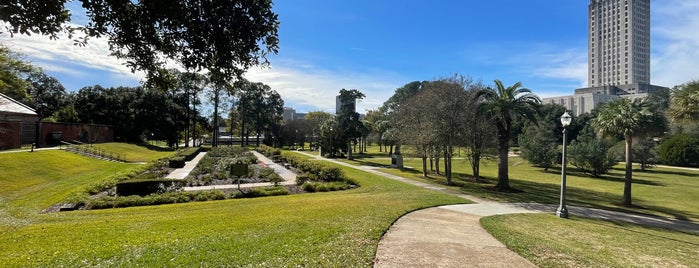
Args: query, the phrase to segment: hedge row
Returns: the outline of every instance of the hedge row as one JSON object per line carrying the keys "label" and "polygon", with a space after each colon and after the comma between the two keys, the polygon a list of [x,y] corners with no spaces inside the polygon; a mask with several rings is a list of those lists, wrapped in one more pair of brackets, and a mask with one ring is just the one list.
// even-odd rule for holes
{"label": "hedge row", "polygon": [[174,157],[168,160],[168,166],[171,168],[183,168],[185,165],[185,157],[179,156],[175,157]]}
{"label": "hedge row", "polygon": [[178,156],[184,157],[185,161],[190,161],[194,159],[198,154],[201,150],[201,147],[192,147],[188,148],[179,153],[178,152]]}
{"label": "hedge row", "polygon": [[221,200],[226,199],[226,194],[219,190],[214,191],[181,192],[170,192],[161,194],[144,196],[135,195],[129,196],[104,196],[94,199],[90,199],[80,205],[84,205],[89,209],[97,209],[114,208],[138,206],[144,206],[165,204],[182,203],[197,201]]}
{"label": "hedge row", "polygon": [[202,147],[192,147],[184,150],[177,154],[177,156],[170,158],[168,162],[168,166],[171,168],[181,168],[185,166],[185,162],[193,160],[202,150]]}
{"label": "hedge row", "polygon": [[343,182],[349,185],[360,185],[354,180],[345,176],[343,171],[338,167],[326,163],[321,161],[311,161],[295,154],[287,153],[281,154],[281,160],[291,165],[304,174],[297,176],[297,185],[303,185],[306,181],[327,182]]}
{"label": "hedge row", "polygon": [[144,196],[152,194],[170,192],[180,190],[186,182],[182,180],[164,179],[159,179],[145,178],[142,180],[131,180],[119,182],[116,185],[116,194],[119,196],[128,196],[135,195]]}
{"label": "hedge row", "polygon": [[273,159],[276,155],[277,156],[281,155],[281,150],[278,149],[273,147],[262,144],[258,147],[255,150],[264,155],[268,157],[272,157]]}

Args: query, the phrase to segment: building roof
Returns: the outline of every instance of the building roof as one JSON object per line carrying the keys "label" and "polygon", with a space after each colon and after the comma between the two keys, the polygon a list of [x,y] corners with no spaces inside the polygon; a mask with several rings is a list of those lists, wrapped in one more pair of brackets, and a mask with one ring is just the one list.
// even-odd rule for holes
{"label": "building roof", "polygon": [[1,93],[0,94],[0,113],[18,114],[27,115],[32,115],[36,116],[37,114],[35,110],[22,103],[11,98]]}

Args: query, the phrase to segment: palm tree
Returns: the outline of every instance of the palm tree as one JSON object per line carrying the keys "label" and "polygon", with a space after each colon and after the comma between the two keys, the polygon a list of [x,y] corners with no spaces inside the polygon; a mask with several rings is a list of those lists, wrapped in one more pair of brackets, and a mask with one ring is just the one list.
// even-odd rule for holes
{"label": "palm tree", "polygon": [[638,99],[632,100],[625,98],[621,98],[608,102],[599,108],[597,117],[591,120],[591,125],[596,129],[598,133],[604,136],[612,136],[619,135],[624,137],[625,141],[625,161],[626,163],[624,191],[623,193],[622,204],[628,206],[632,205],[631,198],[632,168],[631,149],[634,137],[640,136],[648,132],[651,126],[657,125],[657,116],[651,103],[645,99]]}
{"label": "palm tree", "polygon": [[673,89],[668,111],[668,115],[676,122],[685,121],[690,122],[692,121],[699,122],[699,81],[694,81],[679,86]]}
{"label": "palm tree", "polygon": [[513,117],[520,116],[529,120],[535,121],[536,110],[541,102],[538,96],[532,93],[530,89],[522,88],[520,81],[509,87],[505,87],[500,80],[495,80],[496,89],[486,88],[478,92],[477,97],[481,100],[480,111],[487,114],[493,118],[497,128],[497,135],[499,152],[498,169],[498,182],[495,188],[499,191],[509,191],[511,188],[509,184],[508,167],[508,161],[509,143],[511,135]]}

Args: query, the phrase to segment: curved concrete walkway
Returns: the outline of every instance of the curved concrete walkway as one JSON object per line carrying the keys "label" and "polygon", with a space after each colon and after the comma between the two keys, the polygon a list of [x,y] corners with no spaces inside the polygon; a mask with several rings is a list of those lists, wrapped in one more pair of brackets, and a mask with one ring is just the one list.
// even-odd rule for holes
{"label": "curved concrete walkway", "polygon": [[[420,187],[458,196],[474,201],[477,204],[467,204],[451,205],[414,211],[399,218],[389,229],[380,240],[374,262],[374,267],[536,267],[535,265],[507,248],[482,228],[479,221],[481,217],[504,214],[527,213],[555,213],[558,204],[518,203],[500,203],[452,191],[446,188],[419,182],[379,171],[376,167],[358,166],[335,160],[323,158],[309,153],[298,152],[309,156],[407,183]],[[585,207],[567,206],[571,215],[617,221],[623,221],[638,224],[672,229],[699,235],[699,223],[637,214],[632,214]]]}

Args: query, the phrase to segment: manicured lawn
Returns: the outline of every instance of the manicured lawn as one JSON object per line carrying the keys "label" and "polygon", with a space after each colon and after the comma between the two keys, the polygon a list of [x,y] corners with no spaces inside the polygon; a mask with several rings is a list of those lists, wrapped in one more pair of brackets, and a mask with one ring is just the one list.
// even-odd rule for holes
{"label": "manicured lawn", "polygon": [[648,227],[622,222],[613,222],[575,217],[565,220],[550,214],[521,214],[488,217],[481,219],[481,224],[495,237],[517,253],[541,267],[699,267],[699,236]]}
{"label": "manicured lawn", "polygon": [[[638,212],[685,220],[699,221],[699,172],[667,168],[654,168],[647,172],[634,171],[634,183],[632,189],[632,196],[635,207],[631,208],[620,206],[623,191],[624,165],[618,165],[609,173],[600,178],[595,178],[579,172],[570,166],[567,178],[567,202],[571,205],[594,207],[612,210]],[[481,167],[481,176],[485,178],[483,182],[473,182],[471,169],[465,159],[455,159],[453,165],[455,186],[450,188],[469,194],[504,202],[521,202],[558,203],[560,194],[560,168],[555,168],[545,172],[542,168],[533,167],[526,161],[518,157],[514,157],[509,160],[511,186],[523,191],[519,193],[499,193],[486,188],[496,183],[497,165],[494,161],[485,161]],[[445,181],[444,176],[431,173],[428,178],[422,178],[421,159],[407,158],[403,161],[406,168],[401,170],[389,168],[381,169],[385,172],[425,182],[444,185]],[[364,158],[346,162],[357,164],[385,166],[390,165],[390,158]]]}
{"label": "manicured lawn", "polygon": [[[348,175],[358,181],[362,187],[349,191],[293,195],[250,199],[237,199],[218,201],[117,209],[38,214],[42,204],[52,204],[54,198],[44,198],[54,190],[46,178],[36,175],[38,181],[35,185],[16,186],[12,191],[2,191],[3,206],[12,209],[19,206],[27,208],[32,213],[20,214],[13,222],[2,221],[0,229],[0,257],[3,266],[15,267],[58,266],[155,266],[159,267],[224,266],[252,266],[275,267],[285,266],[338,267],[370,266],[380,237],[397,218],[411,210],[438,205],[469,202],[462,199],[390,180],[352,169],[343,168]],[[66,181],[62,187],[64,192],[85,182],[84,177],[64,173]],[[36,206],[22,206],[15,201],[21,198],[19,191],[34,196]],[[128,164],[111,164],[113,171],[128,169]],[[102,169],[91,162],[82,164],[92,170]],[[10,178],[3,176],[0,182],[8,186]]]}
{"label": "manicured lawn", "polygon": [[174,154],[174,150],[169,149],[156,146],[114,142],[110,143],[96,144],[95,146],[106,151],[120,156],[121,159],[124,159],[128,162],[147,162],[169,156]]}
{"label": "manicured lawn", "polygon": [[110,162],[90,158],[60,150],[46,150],[42,151],[0,154],[0,214],[11,215],[15,217],[21,217],[31,215],[61,201],[69,195],[87,185],[110,175],[136,167],[136,165]]}

